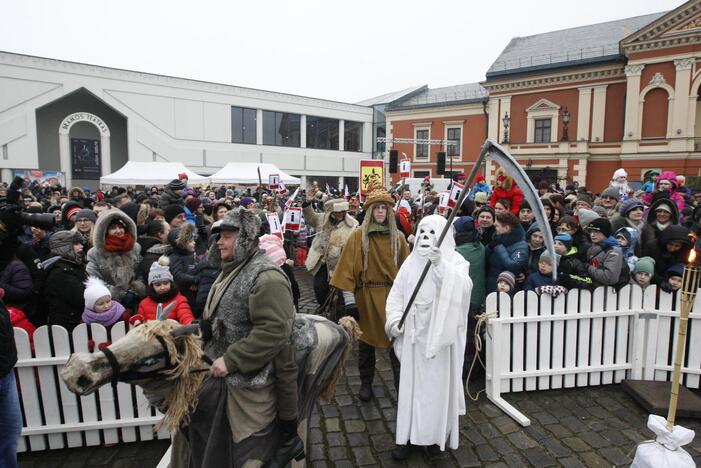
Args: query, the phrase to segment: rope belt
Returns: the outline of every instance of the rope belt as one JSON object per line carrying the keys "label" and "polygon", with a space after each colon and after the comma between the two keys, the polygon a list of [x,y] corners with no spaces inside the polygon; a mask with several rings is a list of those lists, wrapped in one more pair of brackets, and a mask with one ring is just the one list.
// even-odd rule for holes
{"label": "rope belt", "polygon": [[393,283],[387,282],[366,282],[360,284],[360,289],[367,288],[375,288],[392,287]]}

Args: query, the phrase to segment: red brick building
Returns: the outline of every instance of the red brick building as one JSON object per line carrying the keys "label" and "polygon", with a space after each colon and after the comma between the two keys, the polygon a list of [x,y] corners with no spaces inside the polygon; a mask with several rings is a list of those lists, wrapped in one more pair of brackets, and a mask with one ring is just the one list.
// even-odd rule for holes
{"label": "red brick building", "polygon": [[[688,176],[701,176],[701,119],[696,120],[700,110],[701,64],[697,60],[701,55],[701,0],[691,0],[671,11],[513,39],[488,70],[485,82],[437,89],[427,89],[389,104],[386,110],[388,136],[409,138],[460,139],[459,152],[452,157],[453,169],[469,170],[485,137],[505,143],[534,179],[544,178],[562,183],[576,181],[594,191],[604,189],[616,168],[625,167],[631,180],[640,180],[644,171],[653,168],[671,169]],[[394,145],[414,161],[413,169],[417,177],[428,171],[435,177],[435,155],[446,148],[421,145]],[[489,179],[496,168],[488,161],[485,171]]]}

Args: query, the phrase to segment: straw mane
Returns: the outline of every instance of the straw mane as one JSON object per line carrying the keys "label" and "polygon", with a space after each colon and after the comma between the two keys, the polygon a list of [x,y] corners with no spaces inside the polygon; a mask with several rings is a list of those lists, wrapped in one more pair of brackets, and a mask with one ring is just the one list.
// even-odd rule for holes
{"label": "straw mane", "polygon": [[345,374],[345,364],[352,351],[353,345],[359,338],[363,334],[357,322],[351,316],[345,316],[338,320],[339,325],[347,333],[350,339],[348,341],[345,349],[341,358],[337,364],[327,383],[321,391],[320,394],[320,398],[326,401],[330,401],[334,398],[337,380]]}
{"label": "straw mane", "polygon": [[164,425],[172,432],[177,431],[181,425],[189,422],[190,414],[195,409],[198,399],[198,393],[202,383],[208,373],[200,370],[207,369],[207,365],[202,360],[201,340],[199,335],[190,334],[179,337],[177,346],[173,337],[170,333],[175,325],[167,321],[151,321],[138,327],[136,331],[150,341],[157,336],[162,337],[174,368],[164,372],[166,379],[174,382],[173,388],[165,398],[164,403],[166,410],[164,418],[156,426],[157,431]]}

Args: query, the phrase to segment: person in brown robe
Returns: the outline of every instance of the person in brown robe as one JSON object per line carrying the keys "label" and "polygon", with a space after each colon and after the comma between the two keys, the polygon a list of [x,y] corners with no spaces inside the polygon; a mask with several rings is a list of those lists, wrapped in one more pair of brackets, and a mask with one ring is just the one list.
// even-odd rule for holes
{"label": "person in brown robe", "polygon": [[386,320],[385,304],[394,280],[401,265],[409,254],[408,244],[397,228],[394,218],[394,201],[379,181],[374,180],[369,184],[364,209],[366,214],[360,228],[353,231],[344,248],[331,280],[331,285],[343,292],[346,305],[346,312],[358,319],[362,333],[359,343],[359,353],[358,360],[361,383],[359,398],[363,401],[370,401],[373,396],[372,384],[375,372],[375,348],[390,349],[389,352],[396,389],[399,382],[399,364],[383,328]]}

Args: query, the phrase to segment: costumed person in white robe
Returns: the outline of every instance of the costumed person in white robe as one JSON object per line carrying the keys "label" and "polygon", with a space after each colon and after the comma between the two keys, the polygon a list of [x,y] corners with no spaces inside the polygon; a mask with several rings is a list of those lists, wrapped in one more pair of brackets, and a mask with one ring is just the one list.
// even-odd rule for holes
{"label": "costumed person in white robe", "polygon": [[[462,373],[472,282],[469,275],[469,264],[456,250],[452,225],[441,246],[437,248],[437,241],[447,221],[442,216],[432,215],[422,218],[417,230],[415,249],[401,266],[387,299],[385,331],[393,341],[394,350],[401,364],[396,431],[396,448],[392,453],[393,458],[400,460],[408,458],[411,446],[427,446],[429,455],[436,455],[447,447],[457,450],[459,441],[459,416],[466,412]],[[401,329],[399,323],[427,260],[431,260],[431,266]]]}

